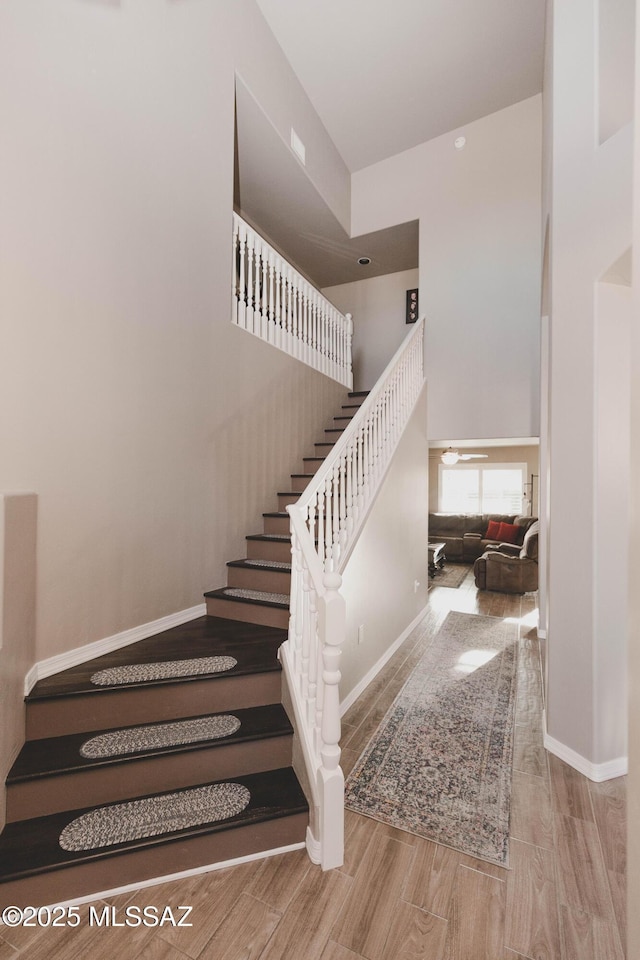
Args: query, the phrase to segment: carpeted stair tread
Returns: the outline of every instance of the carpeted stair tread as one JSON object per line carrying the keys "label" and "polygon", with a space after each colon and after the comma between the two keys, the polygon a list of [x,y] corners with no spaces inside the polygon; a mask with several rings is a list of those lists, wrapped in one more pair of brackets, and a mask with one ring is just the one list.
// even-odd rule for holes
{"label": "carpeted stair tread", "polygon": [[230,820],[243,812],[251,801],[251,794],[245,786],[237,782],[231,781],[182,789],[178,791],[98,807],[76,818],[64,827],[59,836],[59,843],[63,850],[71,852],[91,852],[101,849],[110,849],[134,841],[169,835],[178,831]]}
{"label": "carpeted stair tread", "polygon": [[[286,631],[276,628],[233,621],[218,617],[204,616],[149,638],[75,666],[38,681],[27,698],[27,703],[48,698],[90,693],[97,696],[119,689],[136,689],[130,683],[121,687],[101,687],[91,683],[91,676],[100,670],[125,665],[160,662],[214,656],[230,656],[237,660],[237,665],[227,672],[209,675],[212,683],[222,678],[250,673],[278,670],[277,651],[286,638]],[[148,681],[143,686],[180,683],[203,679],[202,675],[193,677]]]}
{"label": "carpeted stair tread", "polygon": [[[141,727],[162,728],[179,721],[163,722],[70,734],[59,737],[26,741],[7,778],[7,786],[50,776],[81,771],[119,764],[125,766],[142,758],[188,752],[252,740],[261,740],[289,734],[293,731],[282,704],[275,703],[261,706],[237,709],[220,714],[206,714],[203,718],[233,715],[239,722],[238,730],[226,736],[213,739],[202,739],[162,746],[152,746],[123,754],[98,757],[85,757],[81,751],[84,744],[98,736],[136,730]],[[201,717],[186,718],[186,721],[204,719]]]}
{"label": "carpeted stair tread", "polygon": [[157,680],[175,680],[228,672],[237,666],[237,660],[230,656],[208,656],[210,657],[190,658],[162,662],[129,664],[100,670],[91,675],[90,682],[96,686],[109,687],[144,683]]}
{"label": "carpeted stair tread", "polygon": [[237,567],[262,570],[268,570],[274,573],[290,574],[292,567],[291,563],[280,561],[246,559],[246,558],[227,562],[226,567]]}
{"label": "carpeted stair tread", "polygon": [[243,603],[258,604],[281,609],[288,609],[290,598],[289,594],[279,594],[242,588],[228,587],[223,587],[215,590],[206,592],[204,596],[208,598],[227,600]]}
{"label": "carpeted stair tread", "polygon": [[[304,795],[292,769],[287,767],[272,771],[245,775],[188,788],[184,791],[173,791],[134,798],[143,801],[156,797],[186,793],[195,789],[229,783],[236,783],[250,794],[249,801],[243,810],[224,820],[206,820],[201,823],[171,829],[168,833],[137,838],[106,847],[100,847],[89,850],[66,850],[60,844],[60,836],[73,821],[94,811],[95,807],[83,808],[8,824],[0,837],[0,892],[5,882],[100,859],[116,854],[120,855],[172,842],[182,842],[186,839],[306,812],[308,808]],[[119,803],[105,805],[104,809],[123,806]]]}

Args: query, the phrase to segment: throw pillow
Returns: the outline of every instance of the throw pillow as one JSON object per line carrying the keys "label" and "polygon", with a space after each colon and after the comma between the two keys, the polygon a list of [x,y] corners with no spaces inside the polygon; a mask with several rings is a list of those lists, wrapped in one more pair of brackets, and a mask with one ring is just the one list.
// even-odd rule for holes
{"label": "throw pillow", "polygon": [[521,529],[518,525],[502,522],[499,526],[499,530],[497,539],[501,542],[512,544],[518,544]]}
{"label": "throw pillow", "polygon": [[487,530],[485,534],[485,539],[492,540],[499,540],[499,536],[500,522],[492,520],[488,523]]}

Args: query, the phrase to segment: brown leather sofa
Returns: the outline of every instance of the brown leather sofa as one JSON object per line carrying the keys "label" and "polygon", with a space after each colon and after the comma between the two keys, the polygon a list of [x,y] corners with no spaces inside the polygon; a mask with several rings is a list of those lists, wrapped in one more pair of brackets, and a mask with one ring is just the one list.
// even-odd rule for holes
{"label": "brown leather sofa", "polygon": [[480,589],[519,594],[538,590],[538,544],[539,524],[536,520],[526,532],[522,546],[503,544],[496,548],[489,547],[474,563],[475,584]]}
{"label": "brown leather sofa", "polygon": [[429,543],[445,542],[444,554],[448,562],[472,562],[482,555],[488,547],[501,547],[500,541],[486,538],[487,529],[490,521],[509,523],[521,527],[522,531],[515,545],[519,551],[527,531],[537,518],[526,516],[495,514],[456,514],[430,513],[429,518]]}

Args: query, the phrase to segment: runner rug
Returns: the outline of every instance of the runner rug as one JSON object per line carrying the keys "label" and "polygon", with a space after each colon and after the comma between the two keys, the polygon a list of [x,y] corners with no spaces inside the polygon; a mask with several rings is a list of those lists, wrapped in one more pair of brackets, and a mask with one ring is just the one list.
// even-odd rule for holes
{"label": "runner rug", "polygon": [[450,612],[350,774],[346,787],[346,805],[349,809],[490,862],[507,866],[517,654],[517,625],[492,617]]}

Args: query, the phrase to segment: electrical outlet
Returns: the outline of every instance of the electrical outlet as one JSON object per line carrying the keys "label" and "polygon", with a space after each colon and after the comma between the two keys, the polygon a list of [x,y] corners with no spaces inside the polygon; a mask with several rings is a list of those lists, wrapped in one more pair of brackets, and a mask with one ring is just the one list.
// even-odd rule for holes
{"label": "electrical outlet", "polygon": [[417,593],[420,586],[420,582],[417,580],[415,580],[414,583],[414,593]]}
{"label": "electrical outlet", "polygon": [[365,637],[365,624],[361,624],[358,629],[358,636],[357,641],[358,645],[363,644]]}

